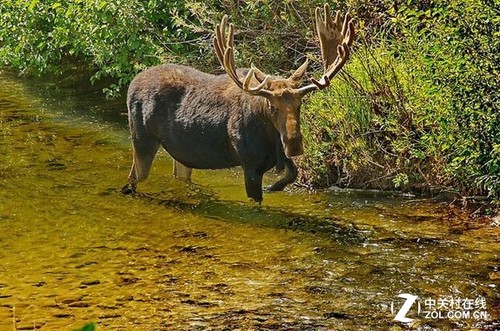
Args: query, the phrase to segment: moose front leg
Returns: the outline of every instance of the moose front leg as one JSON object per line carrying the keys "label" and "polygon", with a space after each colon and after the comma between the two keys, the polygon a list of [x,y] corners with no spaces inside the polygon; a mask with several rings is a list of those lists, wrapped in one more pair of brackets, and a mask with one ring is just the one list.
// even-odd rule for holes
{"label": "moose front leg", "polygon": [[286,185],[293,183],[296,179],[298,175],[298,172],[296,167],[292,160],[288,158],[287,157],[284,161],[285,171],[285,176],[272,185],[268,190],[271,191],[280,191],[284,189]]}
{"label": "moose front leg", "polygon": [[254,169],[244,169],[245,185],[247,196],[257,202],[261,203],[263,199],[262,194],[262,188],[263,174],[258,171]]}

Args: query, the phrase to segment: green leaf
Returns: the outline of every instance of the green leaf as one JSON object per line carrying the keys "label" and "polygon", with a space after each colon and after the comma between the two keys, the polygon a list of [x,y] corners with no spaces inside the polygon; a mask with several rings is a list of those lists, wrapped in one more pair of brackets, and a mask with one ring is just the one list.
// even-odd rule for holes
{"label": "green leaf", "polygon": [[96,331],[97,329],[97,324],[92,322],[85,325],[81,328],[76,329],[73,331]]}
{"label": "green leaf", "polygon": [[30,11],[33,11],[36,6],[39,2],[39,0],[32,0],[28,7],[29,12]]}

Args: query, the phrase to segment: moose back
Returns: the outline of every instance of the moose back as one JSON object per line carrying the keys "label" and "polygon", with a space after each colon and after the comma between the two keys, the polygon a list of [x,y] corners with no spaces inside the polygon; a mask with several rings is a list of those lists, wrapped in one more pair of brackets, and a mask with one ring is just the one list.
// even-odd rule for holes
{"label": "moose back", "polygon": [[127,97],[129,123],[133,148],[133,161],[128,183],[123,189],[123,193],[133,193],[138,183],[148,177],[154,157],[161,145],[174,159],[174,176],[184,180],[190,180],[191,169],[222,169],[240,165],[243,169],[247,196],[258,202],[262,202],[262,180],[264,173],[274,167],[285,171],[285,175],[269,189],[273,191],[280,190],[297,179],[297,170],[291,158],[303,153],[302,136],[300,130],[300,111],[303,95],[327,87],[335,74],[342,68],[349,56],[349,49],[354,37],[353,22],[346,16],[342,24],[339,11],[331,18],[329,6],[325,5],[325,18],[316,8],[316,29],[320,42],[325,71],[320,81],[312,79],[310,84],[301,87],[301,82],[307,68],[307,61],[288,78],[267,75],[255,67],[248,69],[235,69],[233,38],[233,28],[226,15],[216,29],[214,41],[215,52],[226,73],[222,75],[211,75],[186,66],[170,64],[153,67],[137,75],[129,86]]}

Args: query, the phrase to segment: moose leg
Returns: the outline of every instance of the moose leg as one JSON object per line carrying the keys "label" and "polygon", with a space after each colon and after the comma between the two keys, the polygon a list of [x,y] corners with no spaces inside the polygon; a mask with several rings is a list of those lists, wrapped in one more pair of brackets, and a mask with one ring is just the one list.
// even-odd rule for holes
{"label": "moose leg", "polygon": [[133,147],[133,161],[130,173],[128,177],[128,184],[122,189],[122,193],[127,194],[134,193],[138,182],[139,182],[147,178],[149,175],[152,163],[160,145],[157,141],[152,138],[148,137],[145,139],[132,139]]}
{"label": "moose leg", "polygon": [[262,195],[262,186],[263,174],[253,169],[252,170],[248,169],[244,169],[245,185],[247,196],[260,203],[263,200]]}
{"label": "moose leg", "polygon": [[280,191],[284,189],[286,185],[293,183],[296,179],[298,175],[298,172],[296,167],[292,160],[288,158],[287,157],[284,161],[285,171],[285,176],[272,185],[269,189],[269,191]]}
{"label": "moose leg", "polygon": [[174,178],[178,179],[185,182],[190,182],[192,170],[192,168],[187,167],[182,164],[174,159],[173,160],[173,174]]}

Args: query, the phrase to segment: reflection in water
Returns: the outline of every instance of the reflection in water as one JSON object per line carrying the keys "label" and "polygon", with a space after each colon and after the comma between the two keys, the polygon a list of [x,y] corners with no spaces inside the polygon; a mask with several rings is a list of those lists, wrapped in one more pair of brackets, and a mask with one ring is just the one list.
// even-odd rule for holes
{"label": "reflection in water", "polygon": [[26,329],[69,330],[94,320],[102,330],[122,329],[151,330],[257,329],[262,330],[371,330],[404,329],[405,325],[393,320],[390,306],[402,292],[425,298],[485,298],[490,320],[429,318],[410,310],[414,329],[498,329],[499,281],[498,228],[464,219],[448,219],[442,205],[425,200],[411,201],[398,195],[369,192],[308,192],[294,191],[266,194],[262,209],[246,200],[241,176],[237,170],[194,172],[194,184],[186,185],[170,178],[170,160],[164,154],[156,161],[151,178],[140,187],[140,193],[130,197],[118,193],[128,174],[131,154],[120,106],[106,102],[94,91],[83,93],[70,84],[33,81],[23,83],[4,72],[0,77],[0,330]]}

